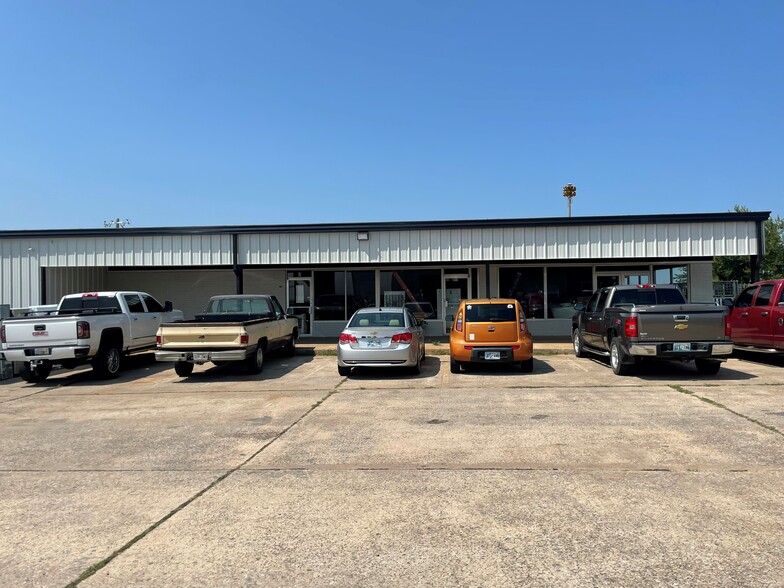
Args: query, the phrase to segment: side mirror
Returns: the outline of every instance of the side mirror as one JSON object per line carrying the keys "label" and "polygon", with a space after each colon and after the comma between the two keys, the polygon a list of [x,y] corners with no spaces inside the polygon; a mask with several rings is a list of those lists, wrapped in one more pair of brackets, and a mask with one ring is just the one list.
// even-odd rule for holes
{"label": "side mirror", "polygon": [[585,305],[582,303],[578,303],[574,305],[574,310],[577,312],[583,312],[585,309]]}
{"label": "side mirror", "polygon": [[164,312],[171,312],[173,309],[173,305],[171,301],[165,301],[164,304],[163,309],[164,307]]}
{"label": "side mirror", "polygon": [[287,315],[293,316],[294,312],[294,309],[291,307],[287,307],[286,312]]}
{"label": "side mirror", "polygon": [[724,298],[722,301],[722,305],[725,306],[730,307],[728,308],[732,309],[734,305],[734,303],[733,299],[729,298]]}

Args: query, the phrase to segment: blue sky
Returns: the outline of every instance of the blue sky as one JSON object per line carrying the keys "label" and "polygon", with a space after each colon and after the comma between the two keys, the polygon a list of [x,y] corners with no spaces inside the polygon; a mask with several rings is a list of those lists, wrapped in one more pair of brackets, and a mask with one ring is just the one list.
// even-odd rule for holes
{"label": "blue sky", "polygon": [[567,216],[562,186],[570,182],[578,186],[572,216],[718,212],[731,210],[735,204],[782,214],[781,172],[784,159],[784,1],[634,1],[596,2],[300,0],[296,2],[0,1],[0,6],[0,230],[101,227],[108,218],[128,218],[134,227],[550,217]]}

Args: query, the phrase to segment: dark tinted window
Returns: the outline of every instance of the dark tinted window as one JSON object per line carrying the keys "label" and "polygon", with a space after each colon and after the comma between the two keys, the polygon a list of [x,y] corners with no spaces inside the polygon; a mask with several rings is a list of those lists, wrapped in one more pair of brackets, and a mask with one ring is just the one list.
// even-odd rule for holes
{"label": "dark tinted window", "polygon": [[612,300],[613,305],[629,304],[640,305],[669,304],[682,304],[685,302],[683,297],[679,290],[671,288],[658,290],[652,289],[617,290]]}
{"label": "dark tinted window", "polygon": [[148,312],[163,312],[163,308],[161,304],[155,299],[152,296],[145,294],[142,295]]}
{"label": "dark tinted window", "polygon": [[767,284],[760,286],[756,299],[754,303],[755,306],[769,306],[773,290],[773,284]]}
{"label": "dark tinted window", "polygon": [[757,288],[756,286],[745,289],[739,296],[736,301],[735,306],[741,308],[750,307],[753,299],[754,294]]}
{"label": "dark tinted window", "polygon": [[84,296],[79,298],[67,298],[63,300],[60,309],[61,311],[90,309],[111,310],[121,311],[119,302],[115,296]]}
{"label": "dark tinted window", "polygon": [[135,294],[125,294],[124,297],[127,307],[128,305],[129,312],[134,313],[141,313],[145,312],[140,296]]}
{"label": "dark tinted window", "polygon": [[587,305],[586,310],[589,312],[595,312],[597,308],[598,298],[599,300],[599,293],[597,290],[592,296]]}
{"label": "dark tinted window", "polygon": [[604,290],[600,292],[599,300],[597,306],[597,310],[600,311],[604,310],[610,291],[611,290]]}
{"label": "dark tinted window", "polygon": [[514,304],[466,304],[466,322],[516,322],[517,316]]}

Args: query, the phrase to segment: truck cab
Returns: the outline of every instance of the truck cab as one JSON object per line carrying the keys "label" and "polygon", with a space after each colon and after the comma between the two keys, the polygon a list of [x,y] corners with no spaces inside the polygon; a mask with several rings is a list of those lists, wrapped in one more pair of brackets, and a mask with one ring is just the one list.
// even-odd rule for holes
{"label": "truck cab", "polygon": [[732,306],[730,321],[732,332],[732,340],[736,347],[771,352],[784,352],[784,279],[757,282],[746,287],[737,297]]}

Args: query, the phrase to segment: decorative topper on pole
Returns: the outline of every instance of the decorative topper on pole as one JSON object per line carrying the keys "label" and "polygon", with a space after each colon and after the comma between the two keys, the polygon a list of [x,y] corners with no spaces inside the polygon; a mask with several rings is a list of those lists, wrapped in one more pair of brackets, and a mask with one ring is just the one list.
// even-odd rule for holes
{"label": "decorative topper on pole", "polygon": [[126,219],[122,221],[119,217],[113,220],[104,221],[104,228],[112,228],[120,229],[126,226],[131,224],[130,220]]}
{"label": "decorative topper on pole", "polygon": [[563,187],[563,196],[568,199],[568,216],[571,217],[571,206],[572,200],[576,195],[576,188],[577,187],[570,183]]}

